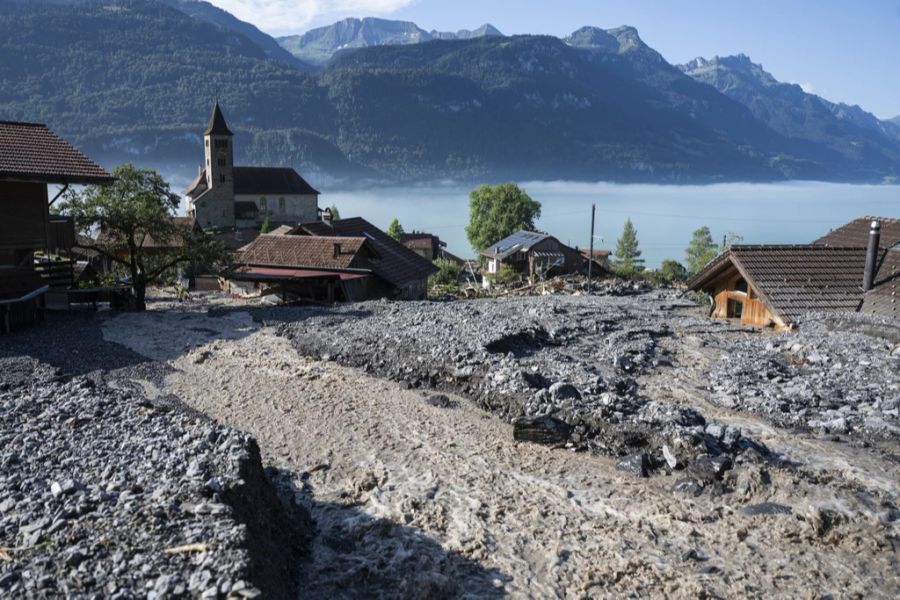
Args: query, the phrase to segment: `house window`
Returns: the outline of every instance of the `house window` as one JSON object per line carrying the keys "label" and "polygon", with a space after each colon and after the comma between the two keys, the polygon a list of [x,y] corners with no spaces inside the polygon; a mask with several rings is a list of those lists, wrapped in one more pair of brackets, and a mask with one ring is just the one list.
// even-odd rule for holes
{"label": "house window", "polygon": [[280,197],[278,201],[279,211],[283,213],[286,209],[286,202],[284,197]]}
{"label": "house window", "polygon": [[735,282],[734,286],[734,290],[739,292],[748,293],[748,286],[746,280],[740,278]]}
{"label": "house window", "polygon": [[228,147],[228,140],[218,139],[219,140],[215,140],[215,148],[220,149],[227,149]]}
{"label": "house window", "polygon": [[220,174],[220,183],[225,183],[226,179],[225,175],[224,174]]}
{"label": "house window", "polygon": [[227,166],[227,159],[223,156],[218,158],[218,165],[221,166]]}
{"label": "house window", "polygon": [[728,299],[727,304],[727,318],[739,319],[742,317],[743,305],[742,301],[732,299]]}
{"label": "house window", "polygon": [[261,197],[260,200],[260,208],[264,211],[268,210],[267,209],[267,198],[265,197]]}
{"label": "house window", "polygon": [[205,145],[208,149],[209,147],[209,139],[206,139],[205,141]]}

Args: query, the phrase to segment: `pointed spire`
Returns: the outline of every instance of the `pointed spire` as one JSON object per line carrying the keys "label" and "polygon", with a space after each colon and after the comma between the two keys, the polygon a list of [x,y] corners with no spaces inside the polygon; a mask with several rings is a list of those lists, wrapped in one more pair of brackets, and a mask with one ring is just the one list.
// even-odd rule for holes
{"label": "pointed spire", "polygon": [[209,124],[203,135],[224,135],[231,136],[234,134],[229,130],[219,104],[216,100]]}

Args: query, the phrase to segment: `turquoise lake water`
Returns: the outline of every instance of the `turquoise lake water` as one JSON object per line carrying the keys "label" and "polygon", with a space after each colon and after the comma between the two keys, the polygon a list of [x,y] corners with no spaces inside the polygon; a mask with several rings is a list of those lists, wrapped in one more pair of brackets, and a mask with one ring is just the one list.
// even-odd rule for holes
{"label": "turquoise lake water", "polygon": [[[665,258],[684,259],[684,251],[694,230],[708,224],[717,242],[728,232],[741,235],[744,243],[807,243],[857,216],[870,215],[900,218],[900,186],[838,184],[807,182],[794,182],[771,184],[726,184],[699,186],[624,185],[607,183],[527,182],[519,184],[543,206],[538,228],[573,246],[587,247],[589,242],[591,203],[597,206],[595,247],[613,248],[626,218],[630,217],[637,230],[639,242],[648,266],[656,266]],[[397,217],[406,231],[419,230],[436,234],[446,241],[451,252],[463,257],[475,256],[463,230],[468,221],[468,194],[472,187],[429,186],[345,191],[321,189],[320,207],[336,204],[343,217],[360,216],[385,229],[393,217]]]}

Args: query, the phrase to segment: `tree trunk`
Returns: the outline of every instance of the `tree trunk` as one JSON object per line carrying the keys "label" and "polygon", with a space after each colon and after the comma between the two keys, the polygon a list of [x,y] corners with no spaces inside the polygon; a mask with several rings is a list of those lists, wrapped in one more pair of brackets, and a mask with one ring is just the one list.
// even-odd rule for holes
{"label": "tree trunk", "polygon": [[146,311],[146,289],[147,283],[142,278],[133,280],[133,286],[135,297],[135,310],[140,311]]}

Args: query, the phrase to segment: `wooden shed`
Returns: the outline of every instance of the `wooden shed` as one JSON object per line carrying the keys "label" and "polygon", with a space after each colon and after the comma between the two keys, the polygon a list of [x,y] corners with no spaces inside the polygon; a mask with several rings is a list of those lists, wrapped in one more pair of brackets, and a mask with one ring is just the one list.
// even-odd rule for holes
{"label": "wooden shed", "polygon": [[[49,207],[69,185],[112,182],[112,176],[42,124],[0,121],[0,267],[3,283],[0,287],[0,332],[25,327],[41,317],[47,284],[56,276],[56,270],[50,260],[51,249],[74,241],[74,229],[66,219],[51,218]],[[36,269],[34,254],[43,250],[47,260]],[[61,185],[63,189],[51,200],[48,189],[49,184]]]}

